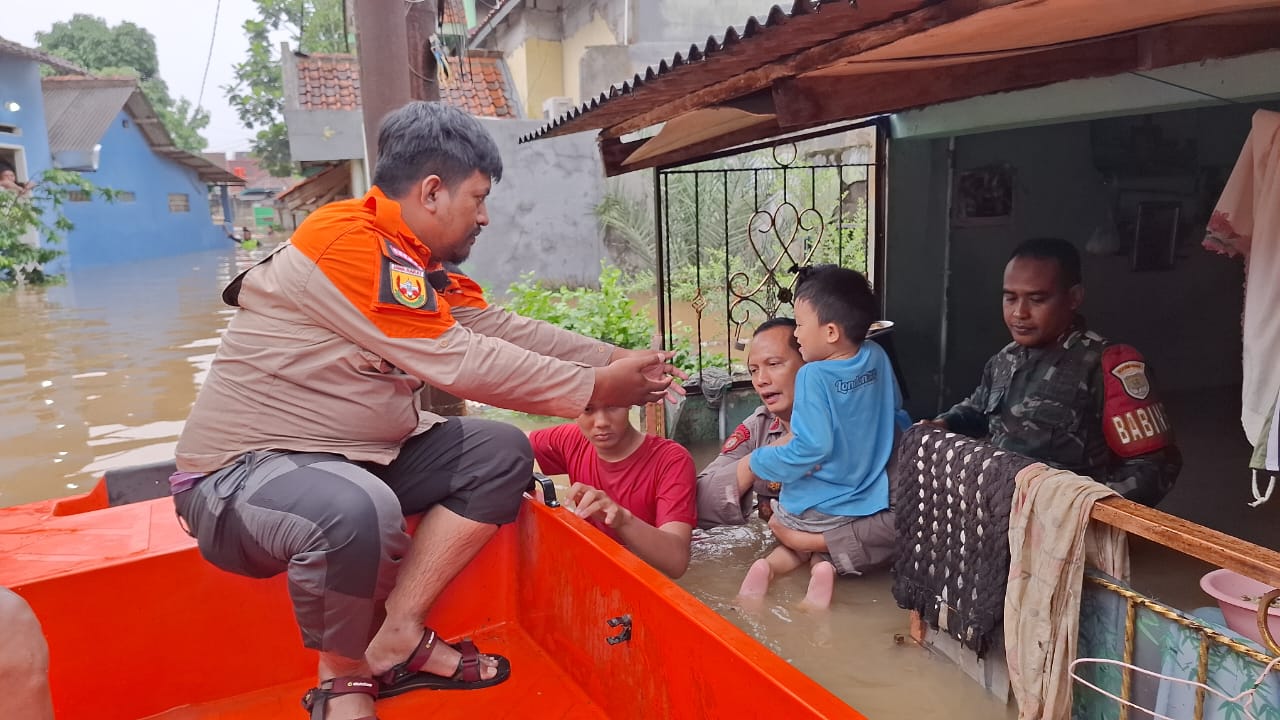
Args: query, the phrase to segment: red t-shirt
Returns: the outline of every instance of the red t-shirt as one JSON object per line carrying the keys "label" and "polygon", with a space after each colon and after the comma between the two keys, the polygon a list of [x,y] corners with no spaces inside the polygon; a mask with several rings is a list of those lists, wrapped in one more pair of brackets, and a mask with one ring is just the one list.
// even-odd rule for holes
{"label": "red t-shirt", "polygon": [[[572,482],[579,482],[601,490],[636,517],[655,527],[671,522],[681,522],[696,526],[695,471],[692,457],[685,448],[668,439],[647,435],[639,448],[626,458],[617,462],[604,461],[575,424],[568,424],[531,432],[530,439],[538,465],[544,473],[552,475],[567,474]],[[594,525],[616,539],[616,534],[601,523],[592,521]]]}

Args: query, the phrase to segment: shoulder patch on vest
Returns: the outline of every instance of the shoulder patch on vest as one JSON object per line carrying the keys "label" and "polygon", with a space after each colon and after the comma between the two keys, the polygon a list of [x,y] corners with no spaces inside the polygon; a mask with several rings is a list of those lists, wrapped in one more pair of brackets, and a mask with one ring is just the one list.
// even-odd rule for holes
{"label": "shoulder patch on vest", "polygon": [[1150,381],[1145,360],[1135,348],[1127,345],[1110,345],[1102,353],[1102,366],[1104,389],[1104,400],[1102,417],[1104,434],[1111,450],[1121,457],[1132,457],[1156,451],[1173,444],[1173,430],[1166,411]]}
{"label": "shoulder patch on vest", "polygon": [[438,309],[435,292],[426,281],[425,272],[421,268],[401,264],[388,257],[383,256],[378,301],[385,304],[397,304],[413,309],[424,309],[432,312]]}

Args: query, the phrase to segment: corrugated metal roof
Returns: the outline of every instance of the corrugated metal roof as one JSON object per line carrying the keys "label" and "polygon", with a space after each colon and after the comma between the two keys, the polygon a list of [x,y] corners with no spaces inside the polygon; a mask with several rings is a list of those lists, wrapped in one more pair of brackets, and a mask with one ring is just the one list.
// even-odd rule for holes
{"label": "corrugated metal roof", "polygon": [[42,80],[45,111],[51,152],[74,151],[90,151],[97,144],[137,87],[137,80],[130,78],[87,78],[49,77]]}
{"label": "corrugated metal roof", "polygon": [[[667,76],[688,74],[693,67],[702,67],[705,72],[697,77],[697,87],[709,83],[706,62],[725,58],[720,75],[710,80],[723,80],[872,24],[884,21],[899,11],[907,11],[939,0],[926,0],[900,8],[888,7],[893,3],[869,2],[865,9],[846,0],[795,0],[789,12],[774,5],[762,21],[752,16],[740,29],[729,26],[719,40],[712,36],[700,47],[694,43],[686,53],[679,53],[625,82],[612,87],[533,133],[521,138],[520,142],[605,127],[615,118],[636,114],[635,108],[655,105],[678,97],[684,90],[675,88]],[[664,77],[663,88],[671,89],[674,93],[652,94],[639,92],[658,77]],[[795,26],[785,33],[774,31],[793,22]],[[591,112],[589,120],[582,117]]]}
{"label": "corrugated metal roof", "polygon": [[106,78],[61,76],[43,78],[42,83],[46,107],[46,123],[49,131],[51,151],[55,153],[64,150],[91,150],[122,109],[126,111],[155,153],[194,170],[202,181],[215,184],[244,185],[243,180],[203,157],[174,147],[172,138],[134,78]]}
{"label": "corrugated metal roof", "polygon": [[72,63],[39,50],[28,48],[15,42],[0,37],[0,54],[7,54],[42,63],[64,72],[88,75],[86,70]]}

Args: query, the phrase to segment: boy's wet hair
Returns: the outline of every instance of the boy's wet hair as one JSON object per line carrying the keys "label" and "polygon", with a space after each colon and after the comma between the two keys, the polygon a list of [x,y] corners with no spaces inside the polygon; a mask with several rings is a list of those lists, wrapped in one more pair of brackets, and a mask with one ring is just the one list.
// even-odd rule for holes
{"label": "boy's wet hair", "polygon": [[798,353],[800,348],[798,341],[794,336],[794,332],[796,325],[794,318],[782,316],[771,318],[763,322],[755,329],[752,335],[753,338],[768,330],[779,327],[788,328],[788,340],[791,347]]}
{"label": "boy's wet hair", "polygon": [[1065,239],[1053,237],[1041,237],[1026,240],[1019,244],[1011,254],[1010,261],[1021,258],[1055,261],[1059,268],[1059,279],[1064,289],[1069,289],[1082,283],[1081,259],[1079,252],[1074,245]]}
{"label": "boy's wet hair", "polygon": [[834,323],[849,340],[856,343],[864,341],[871,325],[878,313],[877,301],[865,276],[854,270],[833,265],[817,265],[799,269],[794,302],[805,301],[813,307],[821,324]]}

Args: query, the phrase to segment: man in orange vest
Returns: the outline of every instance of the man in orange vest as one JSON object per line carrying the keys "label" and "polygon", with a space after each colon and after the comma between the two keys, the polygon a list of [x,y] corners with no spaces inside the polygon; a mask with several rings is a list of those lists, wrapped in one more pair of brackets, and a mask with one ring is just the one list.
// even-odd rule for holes
{"label": "man in orange vest", "polygon": [[[303,700],[315,719],[346,720],[373,716],[373,700],[418,688],[476,689],[502,682],[511,670],[503,657],[478,653],[470,642],[448,646],[422,625],[432,601],[501,526],[514,520],[533,469],[528,437],[514,426],[473,418],[443,417],[421,410],[420,393],[428,385],[465,398],[520,411],[573,418],[590,405],[634,405],[662,399],[672,383],[671,353],[624,350],[486,305],[474,284],[445,265],[463,262],[487,221],[486,197],[503,170],[496,143],[475,119],[443,104],[414,102],[388,115],[380,131],[374,186],[364,197],[329,204],[309,216],[288,242],[231,282],[222,297],[237,308],[180,438],[171,486],[178,512],[207,560],[226,570],[259,578],[285,573],[305,645],[320,652],[320,683]],[[425,513],[412,539],[405,529],[404,514]]]}

